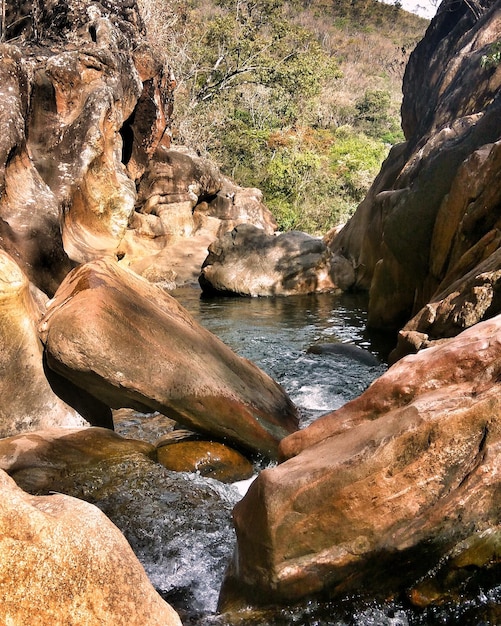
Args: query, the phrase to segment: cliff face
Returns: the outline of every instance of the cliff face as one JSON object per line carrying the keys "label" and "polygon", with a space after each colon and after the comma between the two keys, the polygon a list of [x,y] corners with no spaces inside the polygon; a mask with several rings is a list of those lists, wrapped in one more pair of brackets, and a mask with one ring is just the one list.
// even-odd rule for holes
{"label": "cliff face", "polygon": [[[500,95],[501,67],[490,60],[501,37],[501,8],[499,2],[488,0],[472,2],[445,0],[423,39],[410,58],[403,84],[402,125],[407,141],[392,149],[371,189],[354,216],[340,234],[328,239],[334,253],[343,255],[353,263],[356,277],[352,286],[370,290],[369,324],[374,327],[398,328],[429,303],[441,303],[447,290],[462,293],[466,276],[485,274],[484,264],[498,249],[501,239],[500,140],[501,136]],[[500,312],[494,297],[495,287],[490,287],[491,298],[476,315],[465,315],[465,308],[476,308],[476,303],[469,298],[466,305],[457,298],[442,313],[451,319],[435,332],[427,326],[418,331],[434,337],[452,336],[474,323]],[[489,270],[500,267],[490,259]],[[492,286],[496,281],[492,277],[487,281]]]}

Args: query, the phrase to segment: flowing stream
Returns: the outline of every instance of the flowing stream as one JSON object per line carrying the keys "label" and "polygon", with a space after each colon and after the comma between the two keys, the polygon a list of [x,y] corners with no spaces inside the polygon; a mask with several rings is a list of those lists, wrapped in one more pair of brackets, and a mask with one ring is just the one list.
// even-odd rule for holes
{"label": "flowing stream", "polygon": [[[116,468],[117,486],[87,498],[97,504],[123,531],[158,591],[178,610],[185,625],[214,626],[287,626],[291,624],[310,626],[420,626],[437,624],[489,624],[487,621],[468,621],[471,610],[477,614],[478,605],[488,605],[492,598],[479,598],[474,606],[443,608],[418,614],[392,602],[384,604],[347,601],[334,604],[311,602],[270,612],[252,612],[238,619],[217,615],[217,598],[226,565],[234,550],[235,540],[230,511],[245,491],[245,485],[227,485],[192,474],[175,474],[156,464],[143,461]],[[201,324],[218,336],[238,354],[253,361],[283,386],[300,410],[302,428],[322,414],[337,408],[358,395],[387,368],[384,362],[387,349],[384,338],[369,335],[366,330],[366,297],[358,294],[328,294],[270,299],[225,298],[203,299],[197,289],[185,288],[174,293],[178,299]],[[333,342],[352,343],[376,355],[381,363],[372,365],[338,355],[307,353],[308,346]],[[139,416],[142,428],[147,430],[150,416]]]}

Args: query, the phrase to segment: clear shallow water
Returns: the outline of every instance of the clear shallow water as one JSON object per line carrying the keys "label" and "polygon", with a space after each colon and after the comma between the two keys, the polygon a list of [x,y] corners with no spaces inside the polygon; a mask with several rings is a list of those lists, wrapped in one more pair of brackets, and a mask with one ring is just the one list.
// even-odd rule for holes
{"label": "clear shallow water", "polygon": [[[243,298],[233,297],[206,299],[200,297],[200,292],[194,289],[180,289],[175,293],[176,297],[202,325],[218,336],[238,354],[251,360],[282,385],[300,411],[302,428],[320,415],[338,408],[361,393],[373,380],[385,371],[386,345],[380,338],[369,336],[365,329],[367,300],[364,294],[324,294],[283,298]],[[381,360],[380,366],[371,366],[340,355],[307,353],[308,347],[315,344],[332,342],[351,343],[369,351]]]}

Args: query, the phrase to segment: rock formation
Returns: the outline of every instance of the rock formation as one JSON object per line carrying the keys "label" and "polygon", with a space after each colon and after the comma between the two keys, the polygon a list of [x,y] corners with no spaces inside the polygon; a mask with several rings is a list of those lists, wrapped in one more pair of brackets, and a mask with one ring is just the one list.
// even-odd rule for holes
{"label": "rock formation", "polygon": [[[499,4],[492,0],[469,2],[447,0],[442,3],[424,38],[412,54],[406,70],[403,87],[402,124],[407,142],[394,147],[365,199],[341,233],[327,237],[331,249],[351,262],[356,271],[351,286],[370,290],[369,325],[380,328],[399,328],[413,316],[418,315],[408,329],[436,338],[453,335],[479,321],[496,315],[500,310],[496,289],[497,254],[500,240],[499,206],[501,198],[498,184],[501,168],[499,140],[501,136],[501,66],[494,58],[501,31]],[[409,339],[399,354],[416,350],[428,337]]]}
{"label": "rock formation", "polygon": [[227,233],[209,246],[209,254],[203,265],[199,281],[204,293],[231,293],[250,296],[278,296],[304,294],[335,290],[336,286],[331,279],[331,255],[323,241],[298,231],[270,235],[249,223],[235,228],[231,233]]}
{"label": "rock formation", "polygon": [[0,344],[2,348],[0,352],[0,391],[2,399],[0,406],[0,438],[30,430],[53,427],[80,427],[91,423],[106,426],[111,424],[111,410],[103,405],[83,391],[73,389],[70,383],[61,384],[57,377],[48,372],[43,359],[43,347],[38,336],[38,324],[46,299],[40,292],[30,289],[29,281],[11,257],[0,249]]}
{"label": "rock formation", "polygon": [[[485,537],[497,536],[500,511],[500,427],[501,315],[481,323],[444,343],[401,359],[359,397],[282,441],[283,463],[260,474],[234,512],[238,546],[223,589],[220,607],[228,609],[252,603],[286,603],[319,593],[331,598],[362,593],[382,598],[405,593],[420,607],[443,596],[458,600],[468,583],[478,582],[498,560],[496,544]],[[442,592],[438,580],[450,581]],[[437,577],[437,564],[443,569]],[[460,572],[453,573],[455,562]]]}
{"label": "rock formation", "polygon": [[313,596],[334,599],[366,594],[371,598],[403,597],[416,606],[464,601],[499,579],[500,406],[501,326],[499,287],[500,257],[500,215],[501,65],[499,61],[501,14],[499,2],[445,0],[410,60],[405,76],[402,118],[406,143],[393,148],[366,198],[344,229],[325,238],[331,250],[354,268],[348,287],[370,290],[369,323],[376,328],[396,328],[405,323],[393,359],[397,362],[358,398],[281,441],[282,464],[262,472],[234,512],[238,543],[220,598],[221,610],[230,610],[251,604],[275,605]]}
{"label": "rock formation", "polygon": [[182,626],[179,618],[173,609],[155,592],[144,571],[122,534],[99,509],[85,502],[60,494],[45,496],[31,496],[22,491],[4,472],[0,470],[0,488],[2,495],[0,506],[0,519],[2,530],[0,545],[0,621],[5,624],[31,624],[41,626],[48,624],[130,626]]}

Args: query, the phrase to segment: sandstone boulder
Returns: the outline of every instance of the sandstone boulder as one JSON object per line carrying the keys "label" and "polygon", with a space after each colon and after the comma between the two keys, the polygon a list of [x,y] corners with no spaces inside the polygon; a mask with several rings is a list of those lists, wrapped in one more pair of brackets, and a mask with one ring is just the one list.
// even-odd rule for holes
{"label": "sandstone boulder", "polygon": [[16,486],[13,480],[0,470],[0,521],[2,529],[0,541],[0,621],[5,624],[31,624],[35,626],[57,625],[74,626],[88,625],[131,626],[180,626],[181,622],[173,609],[155,592],[144,571],[121,532],[95,507],[82,501],[60,494],[42,497],[28,495]]}
{"label": "sandstone boulder", "polygon": [[144,411],[158,411],[196,430],[233,442],[237,445],[272,456],[276,455],[278,444],[283,437],[297,429],[296,409],[280,386],[251,363],[237,356],[219,340],[196,323],[187,312],[168,294],[110,260],[101,260],[81,266],[68,275],[53,299],[41,324],[41,334],[49,367],[114,408],[129,407]]}
{"label": "sandstone boulder", "polygon": [[[355,400],[282,441],[281,450],[286,462],[262,472],[233,512],[239,545],[222,593],[222,609],[245,602],[264,603],[284,602],[319,593],[334,597],[363,591],[372,596],[384,598],[413,589],[414,602],[425,604],[426,589],[418,584],[424,575],[432,576],[445,556],[464,553],[464,571],[475,558],[481,575],[490,562],[487,553],[494,554],[493,543],[482,544],[482,533],[497,529],[499,518],[501,428],[500,424],[501,316],[481,323],[444,343],[402,359]],[[450,594],[461,593],[461,576],[450,577]],[[466,552],[465,542],[485,545],[475,556]]]}
{"label": "sandstone boulder", "polygon": [[331,255],[323,241],[298,231],[293,231],[276,235],[269,235],[261,229],[248,224],[237,227],[213,243],[209,248],[209,254],[203,265],[199,281],[204,292],[232,293],[250,296],[267,296],[304,294],[334,290],[336,287],[330,275],[330,263]]}

